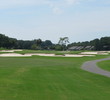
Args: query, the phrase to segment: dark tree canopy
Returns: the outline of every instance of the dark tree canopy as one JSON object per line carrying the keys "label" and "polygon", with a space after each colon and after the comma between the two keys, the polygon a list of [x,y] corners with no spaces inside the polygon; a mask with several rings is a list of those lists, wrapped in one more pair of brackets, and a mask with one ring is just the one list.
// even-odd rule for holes
{"label": "dark tree canopy", "polygon": [[67,48],[74,46],[80,46],[80,48],[89,46],[94,47],[93,50],[110,50],[110,37],[103,37],[99,39],[95,39],[90,41],[80,42],[75,42],[70,44],[69,43],[67,47],[66,44],[70,42],[69,41],[68,37],[60,38],[59,43],[60,44],[54,44],[49,40],[42,41],[41,39],[27,40],[18,40],[14,38],[10,38],[10,37],[3,35],[5,34],[0,34],[0,48],[13,49],[27,49],[42,50],[67,50]]}
{"label": "dark tree canopy", "polygon": [[12,38],[9,37],[4,35],[5,34],[0,34],[0,48],[13,49],[32,49],[36,50],[41,49],[39,50],[44,49],[45,49],[49,48],[47,49],[52,48],[50,47],[54,44],[49,40],[43,41],[41,39],[27,40],[19,40]]}
{"label": "dark tree canopy", "polygon": [[92,41],[79,42],[76,43],[76,42],[73,43],[68,45],[68,48],[74,46],[94,46],[94,49],[92,50],[110,50],[110,37],[103,37],[99,39],[90,40]]}
{"label": "dark tree canopy", "polygon": [[5,34],[0,34],[0,47],[11,49],[12,48],[16,48],[18,46],[17,41],[17,39],[12,38],[8,38],[10,37],[3,35]]}

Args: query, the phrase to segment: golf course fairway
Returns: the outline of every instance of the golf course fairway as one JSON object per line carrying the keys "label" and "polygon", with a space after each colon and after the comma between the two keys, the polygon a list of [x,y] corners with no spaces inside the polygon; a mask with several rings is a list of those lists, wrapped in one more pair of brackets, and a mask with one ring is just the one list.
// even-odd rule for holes
{"label": "golf course fairway", "polygon": [[77,58],[61,57],[47,57],[33,56],[31,57],[0,57],[0,100],[109,100],[110,98],[110,78],[101,75],[95,74],[85,71],[80,68],[83,63],[87,61],[99,59],[107,57],[107,56],[86,57]]}

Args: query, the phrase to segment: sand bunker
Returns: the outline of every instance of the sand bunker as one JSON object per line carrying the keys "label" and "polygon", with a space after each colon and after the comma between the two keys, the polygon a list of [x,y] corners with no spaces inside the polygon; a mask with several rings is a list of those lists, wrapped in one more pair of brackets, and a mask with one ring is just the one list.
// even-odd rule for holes
{"label": "sand bunker", "polygon": [[[25,57],[29,56],[29,55],[25,55],[14,53],[8,53],[4,54],[0,54],[0,57]],[[30,55],[30,56],[31,56],[32,55]]]}
{"label": "sand bunker", "polygon": [[80,54],[91,55],[108,55],[109,52],[103,51],[97,51],[95,52],[83,52]]}
{"label": "sand bunker", "polygon": [[88,54],[95,55],[99,53],[97,52],[83,52],[80,54]]}
{"label": "sand bunker", "polygon": [[90,56],[96,56],[94,55],[75,55],[69,54],[65,54],[65,57],[79,57]]}
{"label": "sand bunker", "polygon": [[35,53],[25,54],[24,55],[16,53],[8,53],[4,54],[0,54],[0,57],[29,57],[34,55],[41,56],[47,56],[60,57],[78,57],[91,56],[95,56],[93,55],[76,55],[68,54],[62,55],[48,54]]}
{"label": "sand bunker", "polygon": [[0,50],[0,52],[11,52],[20,51],[24,51],[22,50],[18,49],[16,50]]}
{"label": "sand bunker", "polygon": [[[32,53],[22,54],[14,53],[14,51],[24,51],[22,50],[19,49],[15,50],[1,50],[0,52],[4,52],[4,54],[0,54],[0,57],[29,57],[34,55],[41,56],[47,56],[60,57],[81,57],[88,56],[92,57],[90,56],[101,55],[108,55],[110,52],[110,51],[101,51],[87,52],[83,52],[79,54],[71,54],[57,55],[53,54],[39,53]],[[5,53],[6,52],[8,53]]]}
{"label": "sand bunker", "polygon": [[32,53],[28,54],[24,54],[27,56],[37,55],[40,56],[47,56],[60,57],[78,57],[91,56],[96,56],[94,55],[77,55],[69,54],[61,55],[49,54],[37,53]]}
{"label": "sand bunker", "polygon": [[36,53],[24,54],[24,55],[16,53],[7,53],[5,54],[0,54],[0,57],[27,57],[35,55],[42,56],[55,56],[55,54],[42,54]]}

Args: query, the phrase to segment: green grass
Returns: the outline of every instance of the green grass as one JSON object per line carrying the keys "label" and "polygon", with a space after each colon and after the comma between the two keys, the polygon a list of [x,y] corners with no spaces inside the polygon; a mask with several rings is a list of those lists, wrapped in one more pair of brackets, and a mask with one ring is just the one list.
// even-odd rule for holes
{"label": "green grass", "polygon": [[110,60],[106,60],[108,61],[103,61],[98,63],[98,66],[103,69],[106,70],[110,71]]}
{"label": "green grass", "polygon": [[56,53],[62,53],[58,51],[54,51],[44,50],[24,50],[22,51],[15,51],[15,53],[25,54],[28,53],[45,53],[49,54]]}
{"label": "green grass", "polygon": [[53,57],[44,57],[34,56],[32,57],[22,57],[24,58],[18,57],[14,57],[0,58],[0,100],[109,100],[110,98],[110,78],[87,72],[80,69],[80,65],[81,66],[83,62],[90,60],[98,59],[106,57],[106,56],[86,57],[79,58]]}
{"label": "green grass", "polygon": [[12,53],[14,52],[0,52],[0,54],[3,54]]}
{"label": "green grass", "polygon": [[0,50],[8,50],[6,48],[0,47]]}
{"label": "green grass", "polygon": [[82,52],[83,51],[56,51],[52,50],[54,51],[50,50],[51,51],[47,50],[25,50],[21,51],[15,51],[15,53],[25,54],[28,53],[44,53],[51,54],[53,53],[57,55],[72,54],[78,54]]}

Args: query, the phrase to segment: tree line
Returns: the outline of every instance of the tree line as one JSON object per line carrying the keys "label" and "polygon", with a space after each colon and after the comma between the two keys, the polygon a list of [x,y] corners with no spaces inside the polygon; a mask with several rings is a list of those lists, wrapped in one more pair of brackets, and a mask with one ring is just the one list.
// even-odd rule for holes
{"label": "tree line", "polygon": [[13,49],[31,49],[35,50],[48,49],[52,48],[53,44],[50,40],[42,41],[41,39],[27,40],[18,40],[14,38],[10,38],[10,37],[3,35],[5,34],[0,34],[0,48]]}
{"label": "tree line", "polygon": [[[94,46],[94,49],[92,50],[110,50],[110,37],[103,37],[99,39],[95,39],[90,41],[80,42],[69,43],[69,39],[68,37],[64,37],[60,38],[57,44],[52,43],[51,40],[47,40],[43,41],[41,39],[27,40],[18,40],[14,38],[10,38],[10,37],[3,35],[5,34],[0,34],[0,48],[11,49],[25,49],[40,50],[69,50],[67,49],[73,46]],[[68,46],[67,44],[68,42]]]}
{"label": "tree line", "polygon": [[104,50],[110,50],[110,37],[103,37],[99,39],[98,38],[90,41],[80,42],[75,42],[68,45],[68,48],[74,46],[86,46],[84,47],[89,46],[94,46],[94,49],[93,50],[101,51]]}

